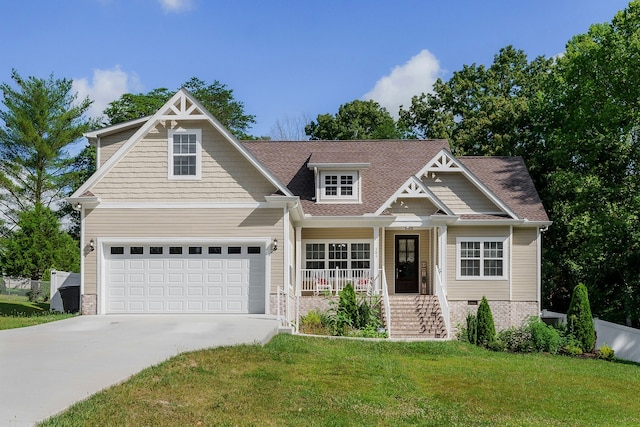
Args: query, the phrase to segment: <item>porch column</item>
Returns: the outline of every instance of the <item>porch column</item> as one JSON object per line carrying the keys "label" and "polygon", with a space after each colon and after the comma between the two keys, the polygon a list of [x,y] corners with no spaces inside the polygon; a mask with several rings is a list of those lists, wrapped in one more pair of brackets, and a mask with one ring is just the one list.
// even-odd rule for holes
{"label": "porch column", "polygon": [[296,280],[295,293],[296,297],[301,295],[301,283],[302,279],[301,268],[301,253],[303,249],[301,243],[301,227],[295,227],[295,274]]}
{"label": "porch column", "polygon": [[373,293],[377,295],[380,289],[380,262],[379,258],[380,242],[380,227],[377,226],[373,228],[374,239],[373,242],[373,264],[374,286]]}
{"label": "porch column", "polygon": [[439,253],[438,260],[439,258],[438,267],[440,270],[440,275],[441,283],[443,290],[446,296],[446,266],[447,258],[446,260],[447,240],[447,226],[440,226],[438,229]]}

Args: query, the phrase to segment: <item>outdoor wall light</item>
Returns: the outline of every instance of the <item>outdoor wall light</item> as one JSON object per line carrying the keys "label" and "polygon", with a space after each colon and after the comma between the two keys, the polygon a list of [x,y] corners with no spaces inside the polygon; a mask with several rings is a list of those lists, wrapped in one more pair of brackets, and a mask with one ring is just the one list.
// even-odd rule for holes
{"label": "outdoor wall light", "polygon": [[80,211],[82,208],[82,204],[80,203],[76,203],[76,205],[74,207],[75,210]]}
{"label": "outdoor wall light", "polygon": [[277,251],[278,247],[278,241],[279,240],[275,239],[274,238],[272,246],[272,250],[273,252]]}
{"label": "outdoor wall light", "polygon": [[91,239],[89,243],[89,245],[90,251],[94,251],[95,249],[95,243],[93,239]]}

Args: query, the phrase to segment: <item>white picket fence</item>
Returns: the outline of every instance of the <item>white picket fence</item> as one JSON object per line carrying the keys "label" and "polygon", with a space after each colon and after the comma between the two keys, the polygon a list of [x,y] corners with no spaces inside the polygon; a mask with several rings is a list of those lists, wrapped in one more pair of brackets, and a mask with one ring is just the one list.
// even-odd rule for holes
{"label": "white picket fence", "polygon": [[[596,349],[606,344],[615,351],[615,357],[622,359],[640,363],[640,329],[637,329],[594,318],[594,325],[596,333]],[[544,310],[543,309],[541,318],[552,318],[559,319],[566,323],[566,314]]]}

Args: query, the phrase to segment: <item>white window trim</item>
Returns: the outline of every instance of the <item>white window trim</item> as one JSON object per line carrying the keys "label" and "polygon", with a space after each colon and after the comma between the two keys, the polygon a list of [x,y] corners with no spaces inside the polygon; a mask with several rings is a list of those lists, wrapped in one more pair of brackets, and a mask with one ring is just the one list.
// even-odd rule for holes
{"label": "white window trim", "polygon": [[[328,244],[339,244],[343,243],[348,245],[347,251],[348,253],[348,258],[340,261],[347,261],[348,265],[346,269],[340,269],[343,270],[352,270],[351,265],[351,261],[364,261],[364,259],[353,260],[351,257],[351,245],[365,243],[370,245],[369,247],[370,255],[368,260],[370,265],[369,270],[373,270],[374,252],[374,241],[370,239],[343,239],[337,238],[333,239],[302,239],[302,248],[301,252],[302,258],[302,268],[308,270],[306,261],[325,261],[325,268],[320,270],[334,270],[328,266],[329,261],[328,254]],[[325,256],[324,260],[311,259],[307,259],[306,244],[325,244]],[[355,268],[356,271],[361,269]]]}
{"label": "white window trim", "polygon": [[[463,281],[488,281],[492,280],[507,281],[509,277],[510,264],[509,261],[509,239],[506,235],[501,237],[460,237],[456,238],[456,280]],[[480,242],[481,246],[480,253],[480,276],[465,276],[461,275],[461,242]],[[484,242],[499,242],[503,243],[503,271],[501,276],[484,276]]]}
{"label": "white window trim", "polygon": [[[359,171],[347,170],[325,170],[319,172],[319,178],[317,182],[316,194],[318,195],[318,201],[322,203],[361,203],[360,193],[361,195],[360,186],[360,175]],[[325,176],[334,175],[338,177],[338,195],[327,195],[326,192]],[[353,179],[352,190],[353,194],[348,196],[339,195],[341,186],[340,181],[341,176],[351,176]]]}
{"label": "white window trim", "polygon": [[[168,180],[201,180],[201,173],[202,143],[201,141],[202,133],[201,129],[185,129],[180,128],[176,129],[170,129],[168,132]],[[196,134],[196,175],[174,175],[174,168],[173,137],[176,134]]]}

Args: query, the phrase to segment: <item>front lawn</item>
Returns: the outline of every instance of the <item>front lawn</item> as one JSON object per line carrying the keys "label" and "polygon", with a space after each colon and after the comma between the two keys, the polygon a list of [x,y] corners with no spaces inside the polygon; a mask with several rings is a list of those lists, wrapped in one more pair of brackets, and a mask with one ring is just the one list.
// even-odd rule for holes
{"label": "front lawn", "polygon": [[292,425],[309,426],[362,425],[481,426],[510,425],[519,426],[640,425],[640,371],[639,366],[540,354],[520,354],[496,353],[455,341],[410,343],[342,340],[280,335],[263,347],[257,345],[228,347],[182,354],[157,366],[149,368],[122,384],[115,386],[73,406],[62,414],[41,424],[47,426],[160,425],[164,426],[259,425]]}
{"label": "front lawn", "polygon": [[27,296],[13,295],[0,295],[0,330],[17,328],[35,325],[63,319],[74,316],[71,314],[53,313],[49,312],[49,303],[41,303],[29,302]]}

